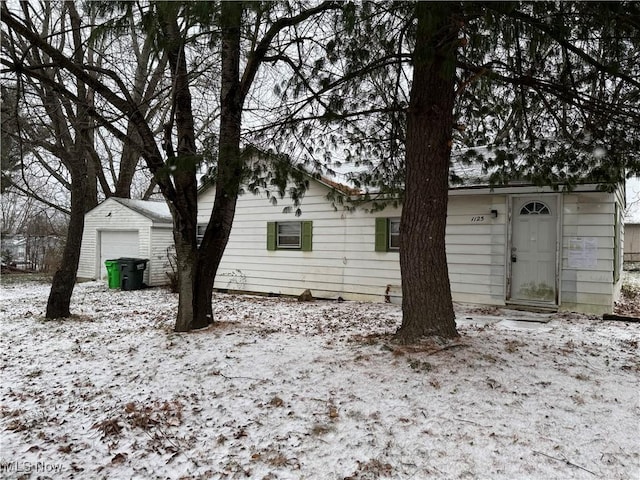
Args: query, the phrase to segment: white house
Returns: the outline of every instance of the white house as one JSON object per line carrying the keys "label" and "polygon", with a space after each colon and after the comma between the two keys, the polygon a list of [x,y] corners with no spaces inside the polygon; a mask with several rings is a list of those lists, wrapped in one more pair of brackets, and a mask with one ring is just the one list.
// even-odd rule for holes
{"label": "white house", "polygon": [[27,238],[23,235],[3,235],[1,239],[1,247],[2,260],[7,263],[25,265],[27,261]]}
{"label": "white house", "polygon": [[79,266],[77,275],[79,279],[106,279],[107,275],[105,260],[127,257],[148,259],[143,281],[150,286],[159,286],[168,283],[166,272],[170,271],[169,256],[173,247],[172,220],[169,210],[165,202],[135,200],[111,197],[86,214]]}
{"label": "white house", "polygon": [[[599,191],[596,185],[581,185],[569,193],[557,192],[550,188],[521,185],[491,188],[481,185],[450,189],[447,226],[447,253],[452,294],[455,301],[493,305],[508,305],[576,311],[599,314],[611,312],[621,284],[624,197],[622,188],[610,193]],[[265,193],[240,195],[230,238],[215,283],[215,288],[274,294],[296,295],[309,288],[315,297],[399,302],[401,295],[398,243],[400,208],[389,207],[374,213],[362,207],[352,210],[333,206],[326,196],[337,189],[333,182],[310,179],[310,185],[302,201],[300,217],[282,211],[292,203],[286,198],[273,205]],[[87,214],[80,275],[97,279],[107,256],[125,256],[111,248],[116,243],[123,246],[126,231],[135,255],[150,259],[151,286],[165,279],[158,271],[168,267],[162,257],[170,238],[168,219],[161,226],[132,206],[133,201],[111,199]],[[214,188],[200,190],[198,222],[206,225],[213,205]],[[349,192],[337,191],[347,197]]]}
{"label": "white house", "polygon": [[[452,294],[455,301],[495,305],[513,305],[597,313],[611,312],[621,286],[622,252],[624,198],[622,188],[613,193],[599,191],[596,185],[582,185],[570,193],[558,193],[549,188],[520,185],[491,189],[483,186],[452,188],[449,194],[446,244]],[[335,185],[312,179],[301,205],[302,216],[282,212],[289,200],[272,206],[265,195],[246,194],[240,197],[230,239],[215,284],[217,288],[280,294],[298,294],[308,288],[318,297],[398,302],[401,295],[398,244],[400,209],[388,207],[381,212],[371,213],[362,208],[351,211],[333,208],[326,196]],[[214,192],[213,188],[200,192],[199,221],[206,222],[213,204]]]}

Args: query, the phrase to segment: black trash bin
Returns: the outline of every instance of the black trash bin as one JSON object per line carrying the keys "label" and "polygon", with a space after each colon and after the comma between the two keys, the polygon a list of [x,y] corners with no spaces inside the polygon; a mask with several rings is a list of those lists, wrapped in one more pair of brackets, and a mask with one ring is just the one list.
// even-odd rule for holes
{"label": "black trash bin", "polygon": [[123,257],[118,259],[120,270],[120,286],[121,290],[137,290],[143,288],[143,278],[148,260],[146,259],[132,258]]}

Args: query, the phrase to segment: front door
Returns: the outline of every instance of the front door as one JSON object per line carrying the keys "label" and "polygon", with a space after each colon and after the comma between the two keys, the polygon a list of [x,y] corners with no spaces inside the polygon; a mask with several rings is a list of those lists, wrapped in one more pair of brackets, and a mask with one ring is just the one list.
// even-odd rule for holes
{"label": "front door", "polygon": [[557,281],[556,283],[558,236],[557,224],[558,214],[558,204],[557,195],[543,195],[539,196],[513,197],[512,202],[510,269],[511,277],[509,296],[508,300],[515,303],[532,304],[557,305]]}

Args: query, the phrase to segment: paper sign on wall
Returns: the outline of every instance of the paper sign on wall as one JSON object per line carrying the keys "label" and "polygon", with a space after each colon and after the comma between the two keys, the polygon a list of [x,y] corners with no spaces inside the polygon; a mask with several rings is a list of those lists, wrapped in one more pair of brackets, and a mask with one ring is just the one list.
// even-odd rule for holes
{"label": "paper sign on wall", "polygon": [[598,243],[596,237],[573,237],[569,239],[568,266],[572,268],[595,268],[597,264],[597,255]]}

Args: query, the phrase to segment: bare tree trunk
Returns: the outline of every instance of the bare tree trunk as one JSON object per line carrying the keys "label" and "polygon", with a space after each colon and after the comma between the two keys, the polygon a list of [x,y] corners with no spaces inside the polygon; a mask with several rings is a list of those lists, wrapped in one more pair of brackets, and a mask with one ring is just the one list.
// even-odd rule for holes
{"label": "bare tree trunk", "polygon": [[88,185],[76,179],[82,177],[82,170],[86,169],[82,166],[80,170],[72,172],[73,178],[71,189],[71,211],[67,235],[60,266],[56,271],[53,278],[52,285],[48,300],[45,317],[51,319],[69,317],[71,298],[75,284],[80,255],[80,248],[83,234],[85,209],[87,201],[87,191]]}
{"label": "bare tree trunk", "polygon": [[423,336],[437,335],[447,337],[457,337],[448,273],[445,243],[448,191],[448,177],[451,146],[455,92],[455,53],[459,27],[456,16],[457,5],[452,3],[418,3],[416,7],[418,22],[414,59],[414,70],[407,124],[405,194],[401,219],[400,254],[403,300],[403,321],[397,335],[401,341],[412,342]]}
{"label": "bare tree trunk", "polygon": [[[149,66],[154,47],[152,35],[147,35],[141,49],[138,41],[132,19],[132,25],[131,40],[137,63],[135,74],[134,88],[131,93],[133,101],[137,104],[141,114],[147,117],[151,108],[152,100],[156,93],[163,76],[167,62],[167,54],[162,54],[151,70]],[[128,125],[126,138],[123,143],[118,177],[113,195],[122,198],[130,198],[133,179],[142,154],[140,147],[143,143],[136,126],[130,121]],[[150,189],[152,190],[155,183],[152,179]]]}
{"label": "bare tree trunk", "polygon": [[189,78],[185,54],[184,43],[177,20],[178,5],[165,4],[165,8],[159,9],[162,30],[167,44],[169,62],[173,81],[172,100],[175,114],[171,120],[175,120],[177,143],[175,154],[172,144],[172,124],[165,126],[165,147],[176,192],[174,201],[169,203],[174,222],[173,236],[176,247],[179,300],[175,331],[187,331],[207,326],[210,322],[194,309],[198,265],[196,261],[197,255],[196,235],[197,219],[197,183],[195,174],[197,164],[194,123],[189,86]]}
{"label": "bare tree trunk", "polygon": [[[54,275],[47,305],[46,318],[58,318],[70,316],[70,305],[78,267],[84,226],[84,216],[86,212],[97,204],[97,178],[94,164],[89,155],[89,149],[93,147],[94,136],[93,132],[94,124],[93,120],[86,111],[87,106],[93,102],[93,96],[82,81],[77,81],[77,95],[80,100],[77,104],[76,116],[74,120],[75,136],[74,140],[68,139],[68,146],[73,142],[74,147],[66,162],[71,176],[71,211],[66,241],[60,266]],[[81,23],[79,15],[74,4],[68,3],[68,8],[75,50],[74,55],[77,62],[82,63],[84,59],[84,52],[80,33]],[[56,112],[51,118],[58,118],[62,125],[63,121]],[[58,102],[52,99],[50,107]],[[50,94],[51,99],[56,96]]]}
{"label": "bare tree trunk", "polygon": [[242,17],[242,4],[238,2],[222,2],[221,8],[222,43],[221,102],[219,156],[214,207],[199,252],[199,266],[195,304],[199,322],[212,321],[212,292],[216,274],[229,238],[235,212],[242,172],[242,162],[240,156],[240,144],[242,105],[243,101],[240,86],[240,29]]}
{"label": "bare tree trunk", "polygon": [[130,123],[127,129],[127,137],[123,144],[118,176],[113,195],[120,198],[130,198],[131,194],[131,187],[138,162],[141,157],[141,153],[135,146],[131,138],[135,138],[137,145],[141,143],[140,138],[134,126]]}

